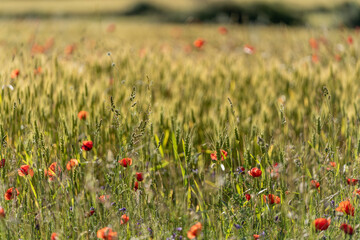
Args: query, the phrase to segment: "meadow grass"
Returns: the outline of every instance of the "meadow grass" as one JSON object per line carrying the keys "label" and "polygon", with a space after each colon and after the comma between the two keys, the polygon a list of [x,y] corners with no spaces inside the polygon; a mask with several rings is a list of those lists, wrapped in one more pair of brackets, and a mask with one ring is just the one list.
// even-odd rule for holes
{"label": "meadow grass", "polygon": [[[3,87],[0,96],[0,153],[6,164],[1,169],[0,193],[4,194],[11,186],[19,189],[19,195],[10,200],[0,197],[0,206],[4,208],[6,216],[0,220],[0,239],[50,239],[52,233],[57,233],[60,239],[96,239],[97,230],[110,226],[120,239],[185,239],[191,226],[199,221],[203,229],[197,239],[253,239],[256,233],[263,239],[327,239],[346,238],[339,226],[343,223],[350,223],[355,229],[354,239],[358,236],[356,228],[360,218],[357,210],[358,200],[353,192],[357,187],[347,185],[347,178],[359,178],[360,122],[359,101],[359,35],[354,31],[346,29],[329,30],[279,27],[242,27],[229,25],[227,35],[220,35],[217,25],[168,25],[118,19],[102,21],[98,19],[77,20],[1,21],[0,47],[1,55],[0,79]],[[335,210],[341,201],[350,199],[355,208],[355,216],[347,216]],[[322,217],[333,219],[327,231],[317,232],[312,221]],[[21,165],[29,165],[35,176],[19,176],[18,171]],[[52,37],[54,41],[42,54],[34,50],[34,45],[45,45]],[[271,204],[263,198],[271,193],[281,198],[280,204]],[[262,170],[262,175],[255,179],[247,173],[255,166]],[[144,180],[140,182],[138,190],[134,190],[136,172],[143,172]],[[70,159],[76,159],[80,164],[70,171],[65,167]],[[117,162],[124,158],[132,158],[132,165],[125,168]],[[192,45],[199,36],[206,41],[200,50]],[[94,143],[90,152],[80,148],[87,139]],[[62,170],[49,174],[49,167],[54,161]],[[255,46],[254,54],[245,54],[244,44]],[[319,46],[317,50],[309,46],[309,38],[315,38]],[[88,112],[86,120],[78,119],[78,113],[82,110]],[[123,213],[129,217],[128,223],[120,224]],[[11,72],[17,68],[21,73],[12,79]],[[68,45],[75,46],[73,52],[63,52]],[[117,27],[111,32],[106,31],[112,22]],[[311,180],[319,181],[320,188],[314,187]],[[347,42],[348,36],[352,36],[353,44]],[[251,194],[251,201],[246,199],[244,194]],[[213,152],[219,161],[210,159]],[[222,148],[228,156],[220,154]],[[40,66],[41,72],[34,72]]]}

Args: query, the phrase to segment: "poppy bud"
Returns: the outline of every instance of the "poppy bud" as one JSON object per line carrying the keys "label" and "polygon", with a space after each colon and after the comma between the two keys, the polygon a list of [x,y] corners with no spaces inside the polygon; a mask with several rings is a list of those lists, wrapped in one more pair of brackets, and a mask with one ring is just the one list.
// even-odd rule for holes
{"label": "poppy bud", "polygon": [[136,178],[139,182],[143,181],[144,177],[143,179],[143,173],[139,172],[141,173],[137,172],[136,174]]}

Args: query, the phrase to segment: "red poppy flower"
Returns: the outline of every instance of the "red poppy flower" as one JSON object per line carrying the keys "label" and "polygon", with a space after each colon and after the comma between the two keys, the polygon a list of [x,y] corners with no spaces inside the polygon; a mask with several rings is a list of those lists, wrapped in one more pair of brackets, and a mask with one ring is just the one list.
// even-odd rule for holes
{"label": "red poppy flower", "polygon": [[353,193],[359,195],[360,197],[360,189],[355,189]]}
{"label": "red poppy flower", "polygon": [[132,164],[132,159],[130,158],[124,158],[118,161],[120,164],[121,165],[124,167],[131,166]]}
{"label": "red poppy flower", "polygon": [[139,187],[139,183],[136,181],[135,180],[134,187],[134,191],[137,191]]}
{"label": "red poppy flower", "polygon": [[33,55],[36,54],[44,53],[45,51],[45,47],[36,43],[32,45],[31,52]]}
{"label": "red poppy flower", "polygon": [[320,231],[327,230],[327,229],[329,226],[331,222],[331,219],[319,218],[315,220],[314,223],[315,228]]}
{"label": "red poppy flower", "polygon": [[347,41],[349,45],[352,45],[353,43],[353,38],[350,36],[348,36]]}
{"label": "red poppy flower", "polygon": [[250,201],[251,199],[251,195],[249,194],[245,194],[245,197],[247,201]]}
{"label": "red poppy flower", "polygon": [[85,218],[92,216],[95,212],[95,210],[90,210],[89,212],[85,214]]}
{"label": "red poppy flower", "polygon": [[276,196],[272,194],[268,194],[270,195],[265,195],[263,196],[265,204],[267,201],[268,199],[269,204],[280,204],[281,200],[280,197]]}
{"label": "red poppy flower", "polygon": [[97,231],[97,238],[108,240],[113,240],[117,239],[117,232],[114,232],[111,228],[107,227],[106,227],[104,228],[103,228]]}
{"label": "red poppy flower", "polygon": [[129,217],[125,214],[121,216],[121,223],[120,221],[121,225],[122,225],[126,224],[129,220]]}
{"label": "red poppy flower", "polygon": [[19,177],[20,176],[25,176],[30,175],[32,177],[34,174],[33,170],[32,168],[31,170],[29,165],[22,165],[18,170]]}
{"label": "red poppy flower", "polygon": [[144,177],[143,179],[143,173],[139,172],[136,172],[136,177],[139,182],[143,181]]}
{"label": "red poppy flower", "polygon": [[99,197],[100,202],[104,203],[108,200],[110,199],[110,195],[103,195]]}
{"label": "red poppy flower", "polygon": [[336,167],[336,162],[329,162],[329,167],[326,169],[329,171]]}
{"label": "red poppy flower", "polygon": [[18,77],[20,73],[20,70],[18,69],[14,69],[11,73],[11,78],[14,79]]}
{"label": "red poppy flower", "polygon": [[352,179],[348,178],[347,181],[348,185],[354,186],[355,185],[358,183],[358,179]]}
{"label": "red poppy flower", "polygon": [[51,236],[51,240],[58,240],[59,238],[57,233],[52,233]]}
{"label": "red poppy flower", "polygon": [[0,207],[0,216],[1,218],[5,218],[6,214],[5,216],[5,211],[3,207]]}
{"label": "red poppy flower", "polygon": [[195,43],[193,43],[196,48],[201,49],[205,43],[205,42],[202,38],[198,38],[198,39],[193,42]]}
{"label": "red poppy flower", "polygon": [[[223,162],[226,158],[228,154],[226,151],[221,149],[221,159]],[[217,153],[216,151],[210,155],[212,160],[217,161]]]}
{"label": "red poppy flower", "polygon": [[9,200],[14,199],[14,197],[19,195],[19,191],[16,188],[12,187],[13,188],[9,188],[6,192],[4,196],[5,198],[5,200]]}
{"label": "red poppy flower", "polygon": [[69,161],[68,162],[66,166],[67,170],[69,170],[69,171],[74,168],[78,165],[78,160],[76,159],[72,159]]}
{"label": "red poppy flower", "polygon": [[36,75],[41,74],[42,70],[42,69],[39,65],[39,67],[34,69],[34,75]]}
{"label": "red poppy flower", "polygon": [[73,43],[72,45],[69,45],[65,47],[64,52],[66,55],[71,55],[75,50],[76,47]]}
{"label": "red poppy flower", "polygon": [[353,235],[354,231],[352,227],[351,226],[351,225],[343,223],[342,225],[341,223],[340,229],[344,231],[345,234]]}
{"label": "red poppy flower", "polygon": [[312,49],[318,49],[318,43],[316,39],[312,38],[310,38],[309,41],[309,43]]}
{"label": "red poppy flower", "polygon": [[187,232],[187,236],[189,239],[193,239],[200,235],[202,228],[202,224],[199,222],[197,223],[191,227],[189,231]]}
{"label": "red poppy flower", "polygon": [[219,33],[224,35],[228,33],[228,29],[226,27],[222,26],[218,28]]}
{"label": "red poppy flower", "polygon": [[1,159],[0,164],[0,168],[3,168],[5,165],[5,159]]}
{"label": "red poppy flower", "polygon": [[337,210],[335,211],[346,213],[348,215],[354,216],[354,212],[355,210],[353,206],[352,205],[349,200],[344,201],[339,203],[339,207],[335,209]]}
{"label": "red poppy flower", "polygon": [[311,180],[311,185],[315,188],[319,188],[320,187],[320,183],[315,180]]}
{"label": "red poppy flower", "polygon": [[52,181],[53,180],[55,176],[61,172],[61,168],[59,166],[58,167],[56,162],[52,163],[48,169],[48,170],[44,170],[45,176],[48,176],[50,181]]}
{"label": "red poppy flower", "polygon": [[336,54],[335,56],[335,60],[338,62],[340,62],[342,58],[340,54]]}
{"label": "red poppy flower", "polygon": [[260,237],[260,235],[254,234],[254,236],[253,234],[254,240],[258,240]]}
{"label": "red poppy flower", "polygon": [[115,31],[116,27],[117,26],[113,23],[111,24],[109,24],[107,28],[107,32],[109,32],[110,33]]}
{"label": "red poppy flower", "polygon": [[255,178],[256,177],[260,177],[262,175],[262,171],[256,167],[253,168],[249,171],[248,172],[249,175]]}
{"label": "red poppy flower", "polygon": [[78,114],[78,118],[81,120],[86,120],[87,116],[88,116],[88,112],[84,111],[80,111]]}
{"label": "red poppy flower", "polygon": [[317,54],[313,54],[312,57],[312,62],[314,63],[318,63],[319,62],[319,58]]}
{"label": "red poppy flower", "polygon": [[245,53],[250,55],[254,53],[255,52],[255,48],[253,46],[249,45],[245,45],[243,49],[243,50]]}
{"label": "red poppy flower", "polygon": [[276,162],[270,170],[267,170],[270,172],[270,176],[275,179],[278,179],[280,177],[279,170],[279,164],[277,163]]}
{"label": "red poppy flower", "polygon": [[93,146],[93,142],[91,141],[83,141],[83,144],[81,148],[86,151],[90,151],[91,150]]}

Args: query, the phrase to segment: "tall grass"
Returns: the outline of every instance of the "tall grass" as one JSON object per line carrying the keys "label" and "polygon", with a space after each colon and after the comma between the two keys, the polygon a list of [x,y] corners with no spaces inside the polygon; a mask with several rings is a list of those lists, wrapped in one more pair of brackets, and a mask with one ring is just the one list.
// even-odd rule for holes
{"label": "tall grass", "polygon": [[[291,239],[344,238],[344,233],[338,228],[342,222],[350,223],[355,229],[355,240],[358,234],[355,228],[360,220],[357,209],[358,200],[353,193],[357,186],[348,186],[346,178],[358,178],[359,164],[359,67],[358,63],[359,37],[355,32],[335,30],[321,31],[302,28],[228,27],[228,35],[219,35],[216,25],[165,25],[115,21],[116,29],[110,33],[106,31],[109,22],[90,21],[50,21],[24,22],[2,21],[0,38],[1,62],[0,79],[3,86],[0,96],[0,155],[6,162],[1,171],[0,192],[4,194],[9,187],[16,187],[20,194],[10,201],[0,197],[0,205],[5,209],[6,217],[0,221],[0,239],[49,239],[52,233],[58,233],[61,239],[96,239],[97,230],[108,226],[118,233],[120,239],[152,238],[157,239],[185,238],[190,227],[197,222],[203,223],[200,239],[252,239],[254,234],[259,234],[262,239]],[[335,210],[339,203],[349,197],[355,207],[355,217],[345,216]],[[314,219],[326,216],[333,219],[327,231],[316,232],[313,226]],[[44,53],[31,54],[33,44],[43,44],[52,36],[55,44]],[[308,42],[311,37],[325,39],[316,52],[320,62],[311,62],[313,51]],[[44,172],[54,161],[61,169],[51,182]],[[34,169],[34,176],[19,177],[18,168],[25,164]],[[270,204],[264,201],[264,195],[273,194],[280,197],[281,204]],[[198,36],[206,40],[205,45],[199,50],[191,45]],[[142,172],[145,177],[134,192],[135,172]],[[253,178],[247,172],[256,166],[263,171],[261,177]],[[80,149],[84,140],[92,140],[94,146],[90,152]],[[65,166],[70,159],[78,159],[79,165],[69,172]],[[243,52],[244,44],[254,45],[256,51],[251,56]],[[132,165],[125,168],[117,162],[124,158],[132,158]],[[64,54],[64,48],[71,43],[76,46],[73,54]],[[77,114],[82,110],[89,112],[86,120],[79,120]],[[12,69],[20,69],[20,75],[14,79],[10,79]],[[119,224],[124,213],[131,218],[127,224]],[[351,34],[355,42],[350,46],[345,39]],[[321,186],[317,189],[312,187],[311,180],[317,180]],[[35,75],[34,69],[40,66],[43,71]],[[217,161],[211,160],[211,154],[216,151]],[[251,200],[247,201],[244,194],[251,194]],[[342,56],[340,61],[335,60],[336,53]],[[329,167],[329,162],[335,162],[337,167]],[[225,149],[227,157],[220,153]]]}

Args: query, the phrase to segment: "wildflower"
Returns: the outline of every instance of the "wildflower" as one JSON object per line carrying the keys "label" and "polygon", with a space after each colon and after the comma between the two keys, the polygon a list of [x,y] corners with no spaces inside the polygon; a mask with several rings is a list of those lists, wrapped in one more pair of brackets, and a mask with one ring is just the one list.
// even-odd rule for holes
{"label": "wildflower", "polygon": [[348,185],[354,186],[355,185],[358,183],[358,179],[352,179],[348,178],[347,181]]}
{"label": "wildflower", "polygon": [[6,214],[5,216],[5,211],[3,207],[0,207],[0,218],[5,218]]}
{"label": "wildflower", "polygon": [[81,120],[86,120],[87,116],[88,116],[88,112],[84,111],[80,111],[78,114],[78,118]]}
{"label": "wildflower", "polygon": [[353,43],[353,38],[350,36],[348,36],[347,41],[349,45],[352,45]]}
{"label": "wildflower", "polygon": [[236,224],[235,222],[234,226],[236,229],[240,229],[241,227],[241,225],[240,224]]}
{"label": "wildflower", "polygon": [[331,219],[319,218],[314,221],[314,225],[316,229],[317,230],[321,231],[326,230],[329,226],[331,222]]}
{"label": "wildflower", "polygon": [[134,191],[136,192],[137,191],[139,187],[139,183],[136,181],[135,180],[134,187]]}
{"label": "wildflower", "polygon": [[131,166],[132,164],[132,159],[130,158],[124,158],[122,159],[117,162],[121,163],[119,164],[126,168],[127,166]]}
{"label": "wildflower", "polygon": [[197,223],[191,227],[189,231],[187,232],[187,236],[189,239],[193,239],[200,235],[202,228],[202,224],[199,222]]}
{"label": "wildflower", "polygon": [[13,79],[17,78],[19,76],[20,72],[20,70],[18,69],[14,69],[11,73],[10,77]]}
{"label": "wildflower", "polygon": [[31,52],[33,55],[39,53],[44,53],[45,51],[45,47],[36,43],[32,45]]}
{"label": "wildflower", "polygon": [[222,26],[218,28],[219,33],[224,35],[228,33],[228,29],[226,27]]}
{"label": "wildflower", "polygon": [[78,160],[76,159],[72,159],[69,161],[68,162],[66,166],[67,170],[69,170],[69,171],[74,168],[78,165]]}
{"label": "wildflower", "polygon": [[336,166],[336,162],[329,162],[329,167],[326,169],[329,171],[333,168],[337,167]]}
{"label": "wildflower", "polygon": [[129,217],[125,214],[124,213],[121,217],[121,223],[120,221],[121,225],[122,225],[126,224],[129,220]]}
{"label": "wildflower", "polygon": [[280,174],[279,173],[279,164],[277,163],[275,163],[272,168],[271,170],[270,168],[270,173],[271,177],[275,179],[279,178]]}
{"label": "wildflower", "polygon": [[139,182],[143,181],[144,177],[143,179],[143,173],[139,172],[136,172],[136,177]]}
{"label": "wildflower", "polygon": [[[221,150],[221,159],[223,162],[226,158],[228,154],[225,150]],[[212,160],[217,161],[217,153],[216,151],[210,155]]]}
{"label": "wildflower", "polygon": [[344,231],[345,234],[353,235],[354,231],[352,227],[351,226],[351,225],[344,223],[342,225],[341,223],[340,229]]}
{"label": "wildflower", "polygon": [[51,236],[51,240],[58,240],[59,238],[57,233],[52,233]]}
{"label": "wildflower", "polygon": [[258,240],[260,237],[260,235],[254,234],[253,236],[255,240]]}
{"label": "wildflower", "polygon": [[73,44],[69,45],[67,45],[64,50],[64,52],[66,55],[70,55],[74,52],[75,48],[75,45]]}
{"label": "wildflower", "polygon": [[12,187],[13,188],[9,188],[6,192],[4,196],[5,198],[5,200],[9,200],[14,199],[15,195],[17,196],[19,195],[19,191],[16,188]]}
{"label": "wildflower", "polygon": [[319,188],[320,187],[320,183],[319,182],[315,180],[311,180],[311,185],[315,188]]}
{"label": "wildflower", "polygon": [[3,168],[5,165],[5,159],[1,159],[0,164],[0,168]]}
{"label": "wildflower", "polygon": [[342,59],[340,54],[336,54],[335,56],[335,60],[339,62],[340,60],[341,62],[341,58]]}
{"label": "wildflower", "polygon": [[245,194],[245,197],[247,201],[250,201],[251,199],[251,195],[249,194]]}
{"label": "wildflower", "polygon": [[34,75],[36,75],[41,74],[42,70],[42,69],[39,65],[39,67],[34,69]]}
{"label": "wildflower", "polygon": [[240,174],[244,174],[245,172],[245,168],[241,166],[237,168],[237,173]]}
{"label": "wildflower", "polygon": [[83,144],[81,148],[86,151],[90,151],[91,150],[93,146],[93,142],[91,141],[83,141]]}
{"label": "wildflower", "polygon": [[95,212],[95,210],[90,210],[89,212],[85,214],[85,218],[92,216]]}
{"label": "wildflower", "polygon": [[248,172],[249,175],[255,178],[256,177],[260,177],[262,175],[262,171],[256,167],[253,168],[249,171]]}
{"label": "wildflower", "polygon": [[318,49],[318,43],[316,39],[312,38],[310,38],[309,41],[309,43],[312,49]]}
{"label": "wildflower", "polygon": [[101,195],[99,198],[100,202],[105,203],[105,201],[110,199],[110,195]]}
{"label": "wildflower", "polygon": [[205,43],[205,41],[201,38],[197,38],[199,39],[195,40],[193,44],[196,48],[201,49]]}
{"label": "wildflower", "polygon": [[31,177],[35,174],[34,173],[32,168],[31,170],[29,165],[22,165],[18,170],[18,175],[21,176],[25,176],[30,175]]}
{"label": "wildflower", "polygon": [[61,168],[59,166],[58,167],[56,162],[53,162],[48,169],[44,171],[46,177],[47,176],[48,176],[50,181],[52,181],[56,175],[60,173],[61,172]]}
{"label": "wildflower", "polygon": [[113,240],[117,239],[117,232],[114,232],[111,228],[107,227],[106,227],[104,228],[103,228],[97,231],[97,238],[108,240]]}
{"label": "wildflower", "polygon": [[255,48],[253,46],[249,45],[245,45],[243,49],[243,50],[245,53],[250,55],[254,53],[255,52]]}
{"label": "wildflower", "polygon": [[339,203],[339,207],[335,209],[336,211],[346,213],[348,215],[354,216],[354,212],[355,210],[353,206],[352,205],[349,200],[347,200]]}
{"label": "wildflower", "polygon": [[280,197],[276,196],[272,194],[268,194],[270,195],[263,195],[264,201],[266,204],[268,198],[269,205],[270,204],[275,204],[273,203],[279,204],[281,201]]}
{"label": "wildflower", "polygon": [[110,33],[115,31],[116,27],[117,26],[113,23],[111,24],[109,24],[107,28],[107,32]]}
{"label": "wildflower", "polygon": [[318,63],[319,62],[319,58],[317,54],[313,54],[312,57],[312,62],[314,63]]}
{"label": "wildflower", "polygon": [[360,189],[355,189],[353,193],[360,196]]}

